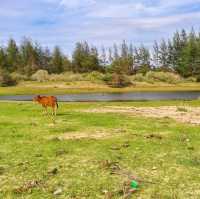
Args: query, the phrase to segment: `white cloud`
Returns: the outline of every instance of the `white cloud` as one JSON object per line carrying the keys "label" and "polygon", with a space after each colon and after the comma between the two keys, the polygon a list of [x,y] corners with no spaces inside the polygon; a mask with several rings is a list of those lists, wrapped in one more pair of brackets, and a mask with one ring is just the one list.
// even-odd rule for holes
{"label": "white cloud", "polygon": [[189,9],[191,6],[198,5],[199,2],[200,4],[200,0],[158,0],[157,3],[151,4],[148,3],[148,1],[123,2],[120,3],[116,1],[111,3],[105,3],[105,1],[97,1],[96,6],[93,7],[87,15],[87,16],[91,17],[100,18],[142,18],[145,16],[151,17],[152,16],[158,17],[161,16],[169,16],[170,11],[171,12],[175,14],[179,12],[180,14],[181,10],[181,6],[182,7],[188,6]]}
{"label": "white cloud", "polygon": [[200,12],[195,12],[197,13],[179,14],[170,16],[158,17],[145,18],[137,19],[130,19],[126,20],[127,24],[131,25],[131,24],[135,26],[147,29],[158,28],[170,26],[176,24],[180,24],[189,21],[199,20],[200,18]]}
{"label": "white cloud", "polygon": [[[200,10],[198,7],[200,0],[119,0],[32,0],[28,1],[24,0],[18,0],[14,1],[10,0],[1,0],[0,15],[0,21],[1,19],[0,30],[1,34],[0,41],[4,41],[11,36],[20,41],[21,37],[25,35],[39,41],[42,44],[50,46],[59,45],[64,48],[67,52],[71,50],[75,42],[81,40],[86,40],[99,46],[103,44],[107,46],[112,45],[113,42],[119,42],[124,39],[132,41],[136,44],[144,43],[145,45],[149,45],[156,39],[166,38],[170,37],[172,33],[178,29],[184,28],[188,30],[193,26],[197,28],[200,18]],[[49,19],[51,25],[46,24],[44,28],[43,20],[48,22]],[[54,22],[52,26],[51,21],[55,21]],[[7,2],[3,4],[2,1]],[[183,15],[183,8],[185,13]]]}
{"label": "white cloud", "polygon": [[146,4],[140,3],[119,3],[107,4],[103,3],[99,5],[99,3],[89,14],[88,12],[88,16],[93,17],[118,18],[125,18],[130,17],[141,16],[141,14],[147,14],[151,15],[153,13],[155,14],[157,11],[158,10],[154,7],[144,5]]}
{"label": "white cloud", "polygon": [[160,3],[161,7],[176,7],[183,6],[187,5],[196,4],[200,2],[200,0],[161,0]]}
{"label": "white cloud", "polygon": [[65,6],[67,8],[73,8],[86,7],[95,3],[97,1],[93,0],[61,0],[60,3],[61,6]]}

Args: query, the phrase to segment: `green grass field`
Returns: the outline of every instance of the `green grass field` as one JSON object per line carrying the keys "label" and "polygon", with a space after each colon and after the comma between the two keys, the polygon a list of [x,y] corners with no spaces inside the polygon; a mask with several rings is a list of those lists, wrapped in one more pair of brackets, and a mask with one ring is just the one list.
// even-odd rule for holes
{"label": "green grass field", "polygon": [[50,199],[54,198],[65,199],[99,199],[103,198],[112,199],[117,199],[122,198],[124,185],[128,177],[127,172],[136,175],[139,182],[139,189],[133,194],[131,198],[158,199],[196,199],[200,198],[200,126],[193,126],[189,124],[179,123],[169,118],[155,119],[116,113],[101,113],[89,112],[86,110],[102,108],[105,106],[133,106],[131,107],[166,106],[172,105],[177,107],[182,105],[193,106],[200,106],[200,101],[164,101],[160,102],[94,103],[61,103],[55,123],[54,125],[51,119],[42,114],[41,107],[35,104],[20,102],[0,102],[0,198],[5,199],[13,199],[17,198],[30,199]]}

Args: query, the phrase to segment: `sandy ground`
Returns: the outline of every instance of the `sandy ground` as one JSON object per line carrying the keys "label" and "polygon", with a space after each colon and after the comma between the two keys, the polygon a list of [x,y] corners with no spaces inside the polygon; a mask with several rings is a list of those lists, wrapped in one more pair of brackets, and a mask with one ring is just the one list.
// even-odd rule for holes
{"label": "sandy ground", "polygon": [[[90,131],[90,130],[87,132],[69,132],[62,134],[58,136],[52,136],[48,137],[48,139],[53,140],[55,139],[60,140],[77,140],[82,139],[80,140],[85,139],[104,139],[111,138],[113,137],[113,133],[111,136],[111,133],[106,131],[107,130],[95,131]],[[119,134],[116,129],[115,136],[116,136],[120,135]]]}
{"label": "sandy ground", "polygon": [[87,112],[106,113],[119,113],[126,114],[134,116],[141,116],[155,118],[170,118],[175,120],[179,122],[192,124],[195,125],[200,125],[200,107],[191,107],[187,106],[181,107],[172,106],[152,107],[133,107],[123,106],[125,107],[119,106],[105,106],[105,107],[97,109],[92,109],[85,111]]}

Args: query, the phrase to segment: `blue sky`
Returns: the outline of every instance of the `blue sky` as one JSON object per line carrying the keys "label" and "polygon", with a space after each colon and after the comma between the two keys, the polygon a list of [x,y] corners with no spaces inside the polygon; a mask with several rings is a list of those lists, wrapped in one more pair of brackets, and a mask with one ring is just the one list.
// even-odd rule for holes
{"label": "blue sky", "polygon": [[4,45],[11,36],[19,43],[24,36],[29,37],[39,42],[44,46],[48,46],[51,48],[58,44],[66,53],[70,54],[74,46],[75,42],[85,40],[100,47],[104,44],[107,48],[114,42],[118,43],[125,39],[132,42],[137,46],[142,43],[148,47],[152,45],[154,41],[170,37],[175,30],[183,28],[190,30],[192,26],[199,31],[200,11],[200,0],[0,0],[0,43]]}

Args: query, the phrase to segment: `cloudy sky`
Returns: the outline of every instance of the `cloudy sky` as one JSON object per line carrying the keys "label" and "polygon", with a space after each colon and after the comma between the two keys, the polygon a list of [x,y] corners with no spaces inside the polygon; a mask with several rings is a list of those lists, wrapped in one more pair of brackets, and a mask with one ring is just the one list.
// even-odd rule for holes
{"label": "cloudy sky", "polygon": [[142,43],[147,46],[151,46],[155,39],[168,38],[173,32],[182,28],[190,30],[192,26],[199,31],[200,11],[200,0],[0,0],[0,43],[5,44],[10,37],[15,38],[19,43],[23,36],[30,37],[43,45],[51,48],[55,45],[59,45],[65,52],[70,53],[73,47],[75,42],[85,40],[100,47],[103,44],[108,47],[114,42],[118,43],[124,39],[133,42],[136,46]]}

